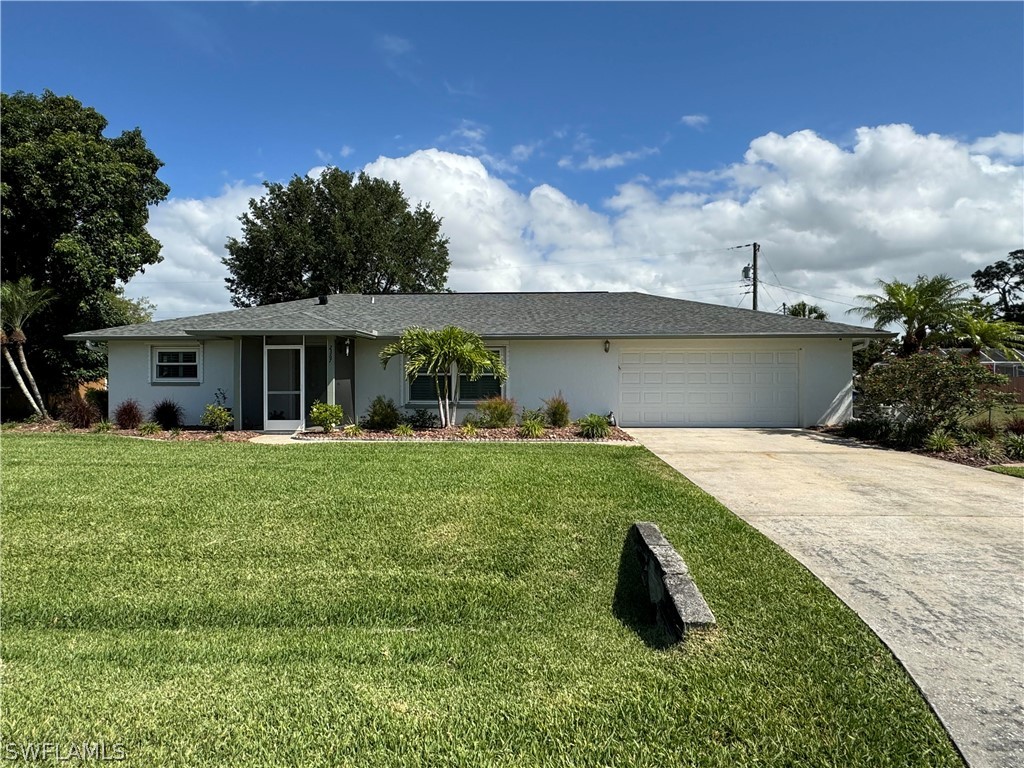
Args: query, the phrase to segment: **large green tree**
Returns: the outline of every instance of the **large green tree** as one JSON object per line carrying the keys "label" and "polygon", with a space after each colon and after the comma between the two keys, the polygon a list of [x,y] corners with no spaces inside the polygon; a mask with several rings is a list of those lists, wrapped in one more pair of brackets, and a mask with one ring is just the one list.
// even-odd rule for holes
{"label": "large green tree", "polygon": [[892,325],[899,325],[904,331],[899,352],[900,357],[907,357],[921,351],[930,333],[947,328],[955,316],[966,304],[963,296],[969,287],[946,275],[938,275],[933,277],[919,276],[913,284],[896,280],[890,281],[878,280],[880,294],[858,295],[865,305],[848,310],[874,322],[874,327],[880,330]]}
{"label": "large green tree", "polygon": [[103,351],[63,340],[65,333],[127,323],[138,317],[138,307],[124,297],[122,285],[149,265],[160,262],[160,243],[146,231],[150,207],[165,199],[170,190],[156,175],[162,163],[148,147],[138,127],[110,137],[104,135],[108,121],[94,109],[72,98],[45,91],[41,96],[25,93],[3,94],[0,145],[3,256],[0,267],[3,282],[30,278],[38,289],[51,288],[54,299],[32,319],[32,347],[27,354],[44,392],[106,375],[106,358]]}
{"label": "large green tree", "polygon": [[248,212],[242,215],[242,237],[227,240],[228,257],[223,260],[231,275],[226,281],[235,307],[253,306],[332,293],[396,293],[444,291],[449,265],[447,239],[440,234],[441,222],[426,205],[411,209],[398,183],[328,167],[318,178],[296,175],[287,185],[265,182],[266,195],[250,200]]}
{"label": "large green tree", "polygon": [[972,275],[975,287],[984,297],[994,299],[1002,320],[1024,324],[1024,248],[1010,252],[1007,259],[998,261],[991,265],[976,271]]}

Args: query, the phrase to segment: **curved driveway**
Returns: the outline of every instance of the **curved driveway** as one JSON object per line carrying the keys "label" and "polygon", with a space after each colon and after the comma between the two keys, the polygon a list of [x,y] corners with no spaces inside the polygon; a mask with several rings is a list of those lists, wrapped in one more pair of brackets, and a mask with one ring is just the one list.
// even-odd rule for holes
{"label": "curved driveway", "polygon": [[928,699],[972,768],[1024,767],[1024,480],[911,454],[867,447],[805,430],[672,429],[628,429],[654,453],[792,554],[863,618],[899,658]]}

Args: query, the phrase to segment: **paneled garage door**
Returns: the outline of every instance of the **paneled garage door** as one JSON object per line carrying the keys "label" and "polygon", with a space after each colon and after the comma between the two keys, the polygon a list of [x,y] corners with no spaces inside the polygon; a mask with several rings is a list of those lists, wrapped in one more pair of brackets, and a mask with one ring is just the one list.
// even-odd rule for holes
{"label": "paneled garage door", "polygon": [[634,350],[624,349],[619,356],[620,423],[624,426],[740,426],[785,427],[799,426],[798,395],[799,368],[797,351],[709,351],[664,349]]}

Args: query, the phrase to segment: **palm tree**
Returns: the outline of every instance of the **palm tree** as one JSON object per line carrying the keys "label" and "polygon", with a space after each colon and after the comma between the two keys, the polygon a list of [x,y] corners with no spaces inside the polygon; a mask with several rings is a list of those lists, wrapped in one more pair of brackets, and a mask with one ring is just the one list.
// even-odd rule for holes
{"label": "palm tree", "polygon": [[804,301],[800,301],[789,306],[786,310],[786,314],[791,316],[821,320],[828,320],[828,315],[819,305],[809,305]]}
{"label": "palm tree", "polygon": [[400,354],[403,358],[405,376],[412,382],[418,375],[425,374],[434,377],[440,419],[443,427],[451,426],[456,422],[459,397],[457,376],[452,378],[452,368],[473,382],[486,372],[491,372],[500,381],[507,380],[507,371],[498,353],[488,350],[479,335],[454,326],[447,326],[440,330],[432,330],[416,327],[406,329],[398,341],[388,344],[378,355],[385,369],[390,360]]}
{"label": "palm tree", "polygon": [[[31,277],[24,276],[16,282],[5,282],[0,285],[0,323],[4,331],[4,339],[3,352],[23,391],[38,414],[45,418],[49,418],[44,401],[28,365],[24,350],[24,345],[27,339],[23,329],[29,318],[53,300],[52,292],[48,288],[33,289]],[[15,347],[24,376],[28,380],[34,398],[29,396],[22,379],[10,354],[9,347]]]}
{"label": "palm tree", "polygon": [[978,360],[983,349],[993,349],[1003,354],[1009,359],[1024,359],[1021,350],[1024,346],[1024,327],[1016,323],[995,318],[991,308],[983,306],[980,310],[959,312],[953,317],[950,330],[945,336],[953,345],[969,348],[968,357]]}
{"label": "palm tree", "polygon": [[874,327],[879,330],[893,324],[899,325],[904,331],[899,357],[907,357],[921,350],[930,332],[948,326],[955,314],[967,303],[962,297],[969,287],[943,274],[932,277],[919,276],[913,285],[896,280],[889,282],[879,280],[877,284],[882,290],[881,294],[861,295],[857,297],[868,303],[864,306],[852,308],[848,313],[858,312],[864,319],[874,320]]}

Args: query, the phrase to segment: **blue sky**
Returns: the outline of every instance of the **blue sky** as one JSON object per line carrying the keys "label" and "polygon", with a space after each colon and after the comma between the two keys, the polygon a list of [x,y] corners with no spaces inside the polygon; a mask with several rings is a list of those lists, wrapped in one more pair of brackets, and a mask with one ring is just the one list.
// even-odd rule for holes
{"label": "blue sky", "polygon": [[[634,289],[725,303],[744,303],[735,265],[722,248],[758,238],[777,277],[776,303],[808,297],[838,312],[873,279],[945,270],[959,277],[1021,245],[1019,137],[1024,126],[1024,5],[1019,3],[675,4],[3,3],[2,13],[2,90],[71,94],[108,117],[111,133],[138,125],[162,161],[172,200],[154,211],[153,229],[165,244],[165,262],[134,281],[130,291],[151,296],[166,315],[228,306],[219,263],[223,240],[262,179],[283,180],[326,164],[398,178],[414,200],[428,200],[451,226],[454,286],[460,289]],[[915,189],[940,189],[910,205],[901,223],[888,220],[904,199],[909,176]],[[848,250],[844,269],[828,254],[841,246]],[[1007,172],[981,169],[981,155]],[[971,238],[981,224],[999,235]],[[529,277],[542,264],[543,282]]]}

